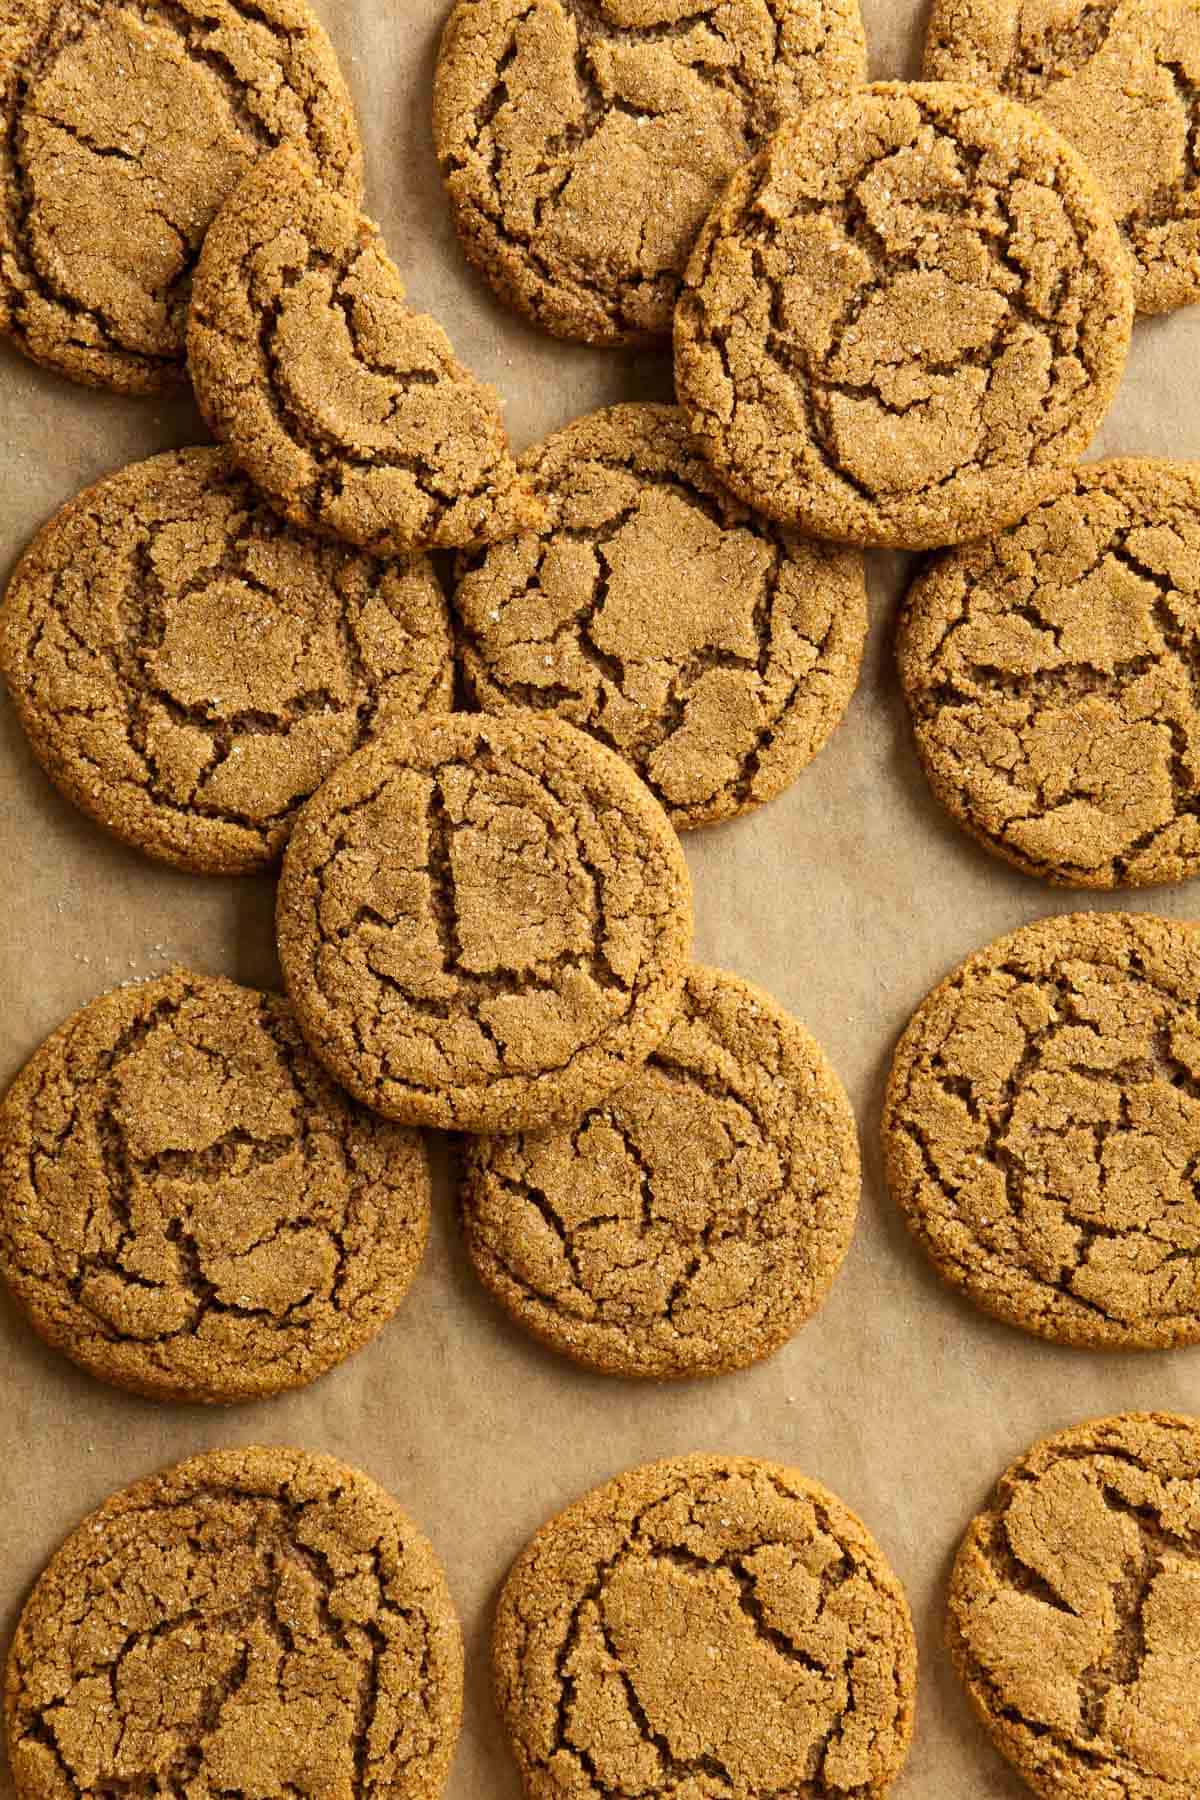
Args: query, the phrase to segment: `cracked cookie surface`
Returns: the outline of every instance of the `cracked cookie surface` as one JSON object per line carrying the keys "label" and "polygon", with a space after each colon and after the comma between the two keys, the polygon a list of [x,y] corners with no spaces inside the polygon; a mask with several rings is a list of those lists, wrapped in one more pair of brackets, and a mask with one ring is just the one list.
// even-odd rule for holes
{"label": "cracked cookie surface", "polygon": [[284,860],[277,914],[279,951],[289,991],[309,1044],[343,1084],[369,1106],[414,1123],[468,1131],[518,1131],[574,1117],[630,1078],[667,1032],[682,989],[693,931],[690,881],[678,839],[661,808],[623,762],[595,740],[552,718],[454,715],[394,726],[341,765],[301,811]]}
{"label": "cracked cookie surface", "polygon": [[446,25],[435,77],[433,137],[465,253],[505,302],[557,336],[598,344],[639,344],[668,338],[682,274],[697,232],[725,183],[783,119],[831,90],[851,87],[866,75],[865,39],[857,0],[465,0],[459,0]]}
{"label": "cracked cookie surface", "polygon": [[529,1800],[550,1800],[565,1793],[591,1800],[622,1794],[764,1800],[777,1795],[870,1797],[885,1793],[899,1772],[911,1738],[917,1655],[905,1595],[871,1534],[835,1496],[790,1468],[742,1458],[693,1454],[634,1469],[591,1492],[544,1526],[515,1563],[500,1598],[494,1640],[494,1673],[498,1699]]}
{"label": "cracked cookie surface", "polygon": [[0,607],[0,667],[36,756],[63,793],[86,813],[138,849],[196,872],[233,874],[267,867],[282,850],[296,808],[334,766],[392,718],[450,706],[453,690],[453,646],[443,592],[427,560],[384,561],[286,525],[220,449],[197,448],[164,454],[120,471],[82,493],[51,520],[25,552]]}
{"label": "cracked cookie surface", "polygon": [[362,1110],[336,1087],[309,1055],[286,1000],[180,969],[99,997],[51,1036],[18,1075],[0,1105],[0,1270],[39,1334],[94,1375],[154,1398],[226,1402],[268,1395],[309,1382],[370,1341],[399,1305],[420,1264],[428,1232],[431,1182],[420,1136]]}
{"label": "cracked cookie surface", "polygon": [[1106,888],[1180,881],[1200,871],[1200,465],[1122,459],[1075,470],[1067,490],[1000,535],[934,561],[915,582],[902,610],[896,653],[921,760],[937,798],[981,844],[1025,871],[1059,885]]}
{"label": "cracked cookie surface", "polygon": [[894,1058],[884,1107],[883,1138],[889,1186],[912,1232],[944,1278],[994,1316],[1054,1341],[1096,1348],[1151,1349],[1200,1341],[1200,926],[1143,916],[1083,913],[1044,920],[996,941],[965,961],[924,1001],[904,1032]]}
{"label": "cracked cookie surface", "polygon": [[461,629],[460,656],[471,694],[486,711],[546,710],[595,735],[630,762],[680,829],[715,823],[776,797],[817,753],[840,721],[857,682],[868,618],[861,556],[799,537],[753,514],[722,489],[692,441],[679,408],[629,403],[581,418],[524,455],[519,464],[548,513],[546,528],[460,561],[454,603]]}
{"label": "cracked cookie surface", "polygon": [[1200,1787],[1200,1666],[1196,1654],[1196,1620],[1200,1607],[1200,1420],[1169,1414],[1126,1414],[1090,1422],[1044,1440],[1008,1469],[962,1541],[951,1580],[946,1637],[954,1665],[993,1742],[1035,1792],[1055,1800],[1192,1800]]}
{"label": "cracked cookie surface", "polygon": [[365,1475],[324,1456],[288,1448],[251,1447],[199,1455],[116,1493],[78,1527],[45,1569],[21,1615],[8,1660],[6,1694],[9,1759],[21,1800],[78,1800],[98,1794],[170,1793],[206,1800],[233,1792],[265,1800],[317,1795],[357,1800],[435,1800],[443,1788],[460,1722],[463,1667],[461,1636],[440,1564],[426,1538],[393,1499]]}
{"label": "cracked cookie surface", "polygon": [[924,65],[927,78],[993,87],[1037,111],[1076,146],[1107,193],[1135,268],[1139,310],[1156,314],[1200,299],[1200,4],[1195,0],[994,0],[935,0],[929,23]]}
{"label": "cracked cookie surface", "polygon": [[541,513],[517,478],[495,393],[457,362],[446,334],[431,317],[413,312],[376,228],[353,204],[320,182],[310,163],[287,145],[260,160],[222,208],[208,233],[195,275],[187,335],[189,369],[205,421],[250,477],[296,525],[327,532],[381,555],[486,543],[541,524]]}
{"label": "cracked cookie surface", "polygon": [[362,155],[350,98],[325,31],[301,0],[4,0],[0,7],[0,327],[30,358],[82,383],[138,394],[160,391],[184,379],[184,326],[193,270],[207,228],[226,196],[264,151],[282,142],[295,143],[314,159],[325,181],[357,205],[362,192]]}
{"label": "cracked cookie surface", "polygon": [[833,540],[918,549],[960,542],[1009,523],[1058,487],[1093,435],[1119,384],[1131,334],[1133,302],[1129,264],[1107,202],[1081,159],[1055,131],[1026,109],[994,95],[945,84],[882,84],[818,103],[784,128],[730,184],[699,236],[675,318],[677,393],[702,449],[734,492],[769,515]]}
{"label": "cracked cookie surface", "polygon": [[477,1274],[517,1321],[551,1347],[606,1373],[663,1378],[717,1374],[749,1365],[778,1349],[822,1304],[852,1238],[859,1199],[860,1167],[855,1122],[843,1087],[818,1045],[767,994],[722,971],[692,967],[670,1032],[635,1077],[569,1131],[476,1140],[467,1151],[462,1203],[464,1236]]}

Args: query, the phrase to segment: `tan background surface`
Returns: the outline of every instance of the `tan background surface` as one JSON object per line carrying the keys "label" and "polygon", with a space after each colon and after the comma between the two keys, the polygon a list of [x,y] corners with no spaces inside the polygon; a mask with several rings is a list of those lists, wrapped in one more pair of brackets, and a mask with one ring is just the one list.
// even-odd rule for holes
{"label": "tan background surface", "polygon": [[[806,1330],[769,1363],[743,1375],[665,1389],[578,1373],[513,1330],[478,1290],[458,1248],[444,1181],[432,1248],[411,1297],[376,1344],[305,1393],[226,1411],[157,1407],[102,1387],[38,1344],[5,1296],[0,1301],[0,1627],[5,1640],[30,1583],[55,1544],[109,1490],[188,1452],[225,1443],[290,1442],[331,1452],[372,1472],[423,1522],[444,1561],[468,1636],[467,1718],[447,1800],[514,1800],[519,1790],[489,1701],[486,1646],[494,1594],[510,1560],[539,1523],[590,1485],[635,1462],[701,1447],[785,1459],[834,1488],[872,1526],[909,1588],[923,1654],[915,1752],[895,1793],[904,1800],[1015,1800],[1022,1792],[970,1718],[939,1652],[943,1582],[958,1535],[1001,1467],[1037,1436],[1101,1411],[1157,1407],[1200,1412],[1200,1351],[1126,1359],[1060,1350],[993,1323],[942,1288],[911,1245],[883,1190],[876,1139],[881,1086],[895,1035],[927,989],[967,952],[1024,921],[1088,901],[1045,889],[975,849],[936,809],[916,765],[891,664],[890,627],[904,563],[880,558],[873,568],[873,629],[862,686],[842,730],[789,794],[749,819],[686,839],[697,894],[697,954],[769,987],[824,1043],[858,1107],[867,1171],[858,1236],[828,1304]],[[58,799],[33,763],[7,705],[0,708],[0,1082],[5,1082],[48,1031],[98,991],[177,959],[251,983],[277,984],[267,881],[209,881],[166,872],[115,845]],[[444,211],[428,135],[428,89],[444,0],[318,0],[347,68],[367,136],[368,200],[418,301],[444,319],[462,357],[501,388],[517,447],[602,402],[670,396],[667,361],[561,347],[507,317],[466,270]],[[41,372],[0,346],[0,576],[36,527],[80,486],[123,462],[204,437],[192,407],[91,395]],[[1139,326],[1126,384],[1095,451],[1200,457],[1200,312]],[[877,77],[916,74],[925,0],[863,0]],[[1132,906],[1182,917],[1200,911],[1196,885],[1135,895]]]}

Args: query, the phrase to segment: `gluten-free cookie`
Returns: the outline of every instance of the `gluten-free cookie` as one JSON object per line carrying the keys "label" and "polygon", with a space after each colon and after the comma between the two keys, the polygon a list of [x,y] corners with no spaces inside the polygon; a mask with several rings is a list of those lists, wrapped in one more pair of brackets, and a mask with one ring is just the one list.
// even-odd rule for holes
{"label": "gluten-free cookie", "polygon": [[370,1340],[394,1313],[417,1271],[428,1234],[431,1182],[420,1136],[357,1107],[310,1057],[286,1000],[182,969],[102,995],[65,1023],[37,1051],[0,1101],[0,1270],[40,1336],[96,1376],[156,1399],[227,1402],[265,1396],[312,1381]]}
{"label": "gluten-free cookie", "polygon": [[1179,881],[1200,871],[1200,705],[1195,678],[1200,656],[1200,465],[1126,459],[1076,469],[1064,491],[1003,533],[932,561],[916,580],[903,607],[898,636],[898,662],[921,760],[937,798],[980,843],[1026,872],[1062,886],[1109,888]]}
{"label": "gluten-free cookie", "polygon": [[1107,193],[1135,268],[1137,302],[1141,311],[1156,314],[1200,299],[1200,173],[1195,152],[1200,125],[1200,7],[1195,0],[1011,0],[933,0],[925,54],[925,74],[930,80],[962,81],[999,90],[1037,111],[1076,145]]}
{"label": "gluten-free cookie", "polygon": [[844,89],[865,78],[865,42],[858,0],[734,0],[695,12],[668,0],[458,0],[445,28],[434,84],[434,137],[457,229],[467,255],[506,303],[559,337],[607,345],[648,343],[670,335],[673,308],[695,235],[728,178],[784,119],[832,89]]}
{"label": "gluten-free cookie", "polygon": [[313,159],[324,181],[356,206],[362,192],[362,157],[352,105],[329,39],[303,0],[80,0],[6,0],[0,18],[0,330],[34,360],[88,385],[146,394],[167,388],[184,378],[184,330],[194,266],[209,223],[228,194],[263,152],[280,143],[294,143]]}
{"label": "gluten-free cookie", "polygon": [[819,102],[785,127],[731,182],[700,234],[674,321],[677,392],[702,449],[734,492],[766,514],[833,540],[917,549],[960,542],[1008,524],[1059,487],[1096,430],[1121,380],[1134,313],[1130,266],[1107,201],[1082,159],[1054,129],[1023,107],[981,91],[944,84],[882,84]]}
{"label": "gluten-free cookie", "polygon": [[61,1800],[68,1795],[176,1793],[203,1800],[234,1792],[261,1800],[295,1800],[298,1795],[434,1800],[443,1790],[460,1724],[463,1670],[461,1634],[440,1564],[428,1541],[394,1499],[365,1475],[326,1456],[290,1448],[248,1447],[200,1454],[116,1493],[80,1524],[39,1577],[18,1624],[8,1660],[5,1698],[9,1763],[20,1800]]}
{"label": "gluten-free cookie", "polygon": [[805,539],[753,513],[723,489],[700,454],[677,407],[628,403],[582,418],[525,454],[519,465],[547,510],[544,530],[460,559],[456,600],[463,670],[473,699],[486,710],[545,709],[590,732],[629,760],[680,829],[713,823],[763,803],[780,793],[821,748],[842,718],[857,680],[868,619],[861,556]]}
{"label": "gluten-free cookie", "polygon": [[497,1698],[529,1800],[549,1800],[566,1793],[583,1800],[635,1793],[647,1800],[712,1792],[749,1800],[779,1794],[870,1800],[887,1792],[901,1769],[912,1733],[917,1656],[906,1597],[877,1543],[859,1519],[824,1487],[779,1464],[735,1457],[692,1454],[637,1468],[595,1489],[544,1526],[517,1560],[500,1597],[493,1648]]}
{"label": "gluten-free cookie", "polygon": [[1053,1341],[1094,1348],[1153,1349],[1200,1342],[1200,1198],[1195,1171],[1200,1152],[1200,926],[1139,915],[1081,914],[1046,919],[1001,938],[966,960],[924,1001],[902,1036],[894,1057],[884,1108],[883,1137],[888,1183],[910,1229],[943,1277],[994,1316]]}
{"label": "gluten-free cookie", "polygon": [[295,809],[333,767],[390,719],[448,707],[454,690],[451,633],[442,589],[426,559],[383,560],[285,524],[220,448],[173,451],[123,469],[83,492],[45,525],[16,568],[0,611],[0,667],[35,754],[61,791],[90,816],[141,851],[199,873],[242,873],[268,866],[282,849]]}
{"label": "gluten-free cookie", "polygon": [[808,1320],[824,1300],[852,1237],[861,1185],[856,1126],[844,1088],[819,1047],[768,995],[724,971],[692,967],[670,1032],[633,1079],[570,1128],[540,1134],[476,1139],[466,1150],[461,1214],[467,1248],[482,1282],[519,1323],[552,1348],[605,1373],[663,1378],[720,1374],[767,1357]]}
{"label": "gluten-free cookie", "polygon": [[486,543],[540,523],[541,514],[519,483],[500,416],[498,396],[456,361],[444,330],[431,318],[410,309],[401,279],[375,226],[348,200],[323,183],[312,163],[287,145],[261,160],[225,203],[209,231],[195,273],[187,338],[189,368],[204,419],[249,476],[293,523],[333,534],[380,555]]}
{"label": "gluten-free cookie", "polygon": [[963,1538],[950,1584],[946,1642],[958,1674],[991,1739],[1033,1791],[1049,1800],[1193,1800],[1200,1787],[1200,1666],[1196,1654],[1196,1620],[1200,1610],[1200,1419],[1156,1413],[1121,1415],[1089,1422],[1042,1441],[1009,1468]]}
{"label": "gluten-free cookie", "polygon": [[567,724],[527,714],[501,720],[478,715],[433,716],[391,728],[341,765],[301,810],[283,864],[277,911],[279,953],[299,1022],[314,1052],[355,1096],[385,1114],[413,1123],[467,1131],[514,1132],[573,1118],[631,1078],[669,1029],[683,986],[692,937],[691,887],[678,838],[652,795],[613,752]]}

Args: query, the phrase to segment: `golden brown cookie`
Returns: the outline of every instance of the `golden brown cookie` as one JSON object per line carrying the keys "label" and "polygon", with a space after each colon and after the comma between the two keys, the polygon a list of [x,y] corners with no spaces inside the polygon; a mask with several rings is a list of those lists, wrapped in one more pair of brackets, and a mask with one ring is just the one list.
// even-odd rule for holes
{"label": "golden brown cookie", "polygon": [[435,1800],[443,1789],[460,1723],[463,1665],[461,1635],[444,1575],[430,1544],[395,1500],[365,1475],[324,1455],[283,1447],[248,1447],[200,1454],[118,1492],[81,1523],[44,1570],[22,1612],[7,1664],[6,1707],[9,1759],[20,1800],[66,1800],[67,1796],[178,1794],[199,1800],[235,1793],[256,1799]]}
{"label": "golden brown cookie", "polygon": [[209,231],[195,274],[187,338],[189,368],[204,419],[250,477],[294,524],[331,533],[380,555],[485,543],[540,524],[541,514],[518,481],[495,394],[458,363],[441,326],[408,306],[403,285],[375,226],[350,202],[320,182],[311,164],[288,146],[262,158],[225,204]]}
{"label": "golden brown cookie", "polygon": [[719,485],[691,439],[680,409],[659,404],[617,405],[576,421],[524,455],[519,464],[548,513],[544,530],[460,559],[456,599],[463,669],[474,699],[487,711],[547,710],[592,733],[630,761],[680,830],[725,819],[777,796],[818,752],[842,718],[857,680],[868,619],[862,557],[801,538],[749,512]]}
{"label": "golden brown cookie", "polygon": [[888,1182],[912,1232],[943,1277],[994,1316],[1057,1342],[1095,1348],[1148,1349],[1200,1342],[1200,1200],[1194,1168],[1200,1153],[1200,926],[1138,915],[1081,914],[1046,919],[1003,937],[969,958],[927,997],[905,1030],[896,1051],[885,1100],[883,1136]]}
{"label": "golden brown cookie", "polygon": [[284,524],[221,449],[195,448],[161,455],[113,474],[70,501],[39,533],[16,569],[0,612],[0,668],[37,758],[66,797],[135,848],[194,872],[232,874],[267,867],[280,853],[297,806],[338,762],[393,718],[452,704],[452,638],[442,590],[427,560],[383,561]]}
{"label": "golden brown cookie", "polygon": [[458,0],[445,29],[434,84],[434,138],[458,231],[467,255],[506,303],[559,337],[597,344],[644,344],[668,337],[680,282],[696,233],[727,180],[784,118],[833,89],[847,89],[866,75],[864,32],[857,0],[734,0],[696,11],[667,0]]}
{"label": "golden brown cookie", "polygon": [[131,393],[160,392],[184,377],[184,329],[193,270],[208,224],[230,191],[267,148],[293,142],[315,160],[323,179],[356,206],[362,193],[362,156],[352,104],[327,35],[302,0],[4,0],[0,15],[0,330],[35,360],[77,381]]}
{"label": "golden brown cookie", "polygon": [[1200,1789],[1200,1666],[1196,1651],[1200,1596],[1200,1419],[1156,1413],[1120,1415],[1090,1422],[1043,1440],[1008,1469],[962,1541],[951,1579],[946,1638],[957,1671],[994,1744],[1037,1794],[1058,1800],[1194,1800]]}
{"label": "golden brown cookie", "polygon": [[820,102],[782,130],[732,182],[699,236],[675,319],[676,390],[702,449],[734,492],[769,515],[837,541],[916,548],[960,542],[1007,524],[1061,486],[1102,419],[1121,378],[1134,314],[1129,263],[1106,200],[1078,154],[1034,113],[994,95],[948,85],[882,84]]}
{"label": "golden brown cookie", "polygon": [[1200,133],[1200,0],[1015,0],[933,0],[925,54],[925,73],[930,80],[959,81],[996,89],[1036,110],[1076,146],[1107,193],[1134,264],[1137,302],[1142,312],[1159,313],[1200,300],[1200,171],[1195,150]]}
{"label": "golden brown cookie", "polygon": [[933,561],[914,583],[900,618],[898,663],[922,762],[937,798],[978,841],[1025,872],[1062,886],[1108,888],[1178,881],[1200,871],[1200,698],[1195,679],[1200,662],[1200,465],[1128,460],[1094,464],[1075,471],[1066,490],[999,535]]}
{"label": "golden brown cookie", "polygon": [[0,1102],[0,1270],[39,1334],[94,1375],[157,1399],[226,1402],[265,1396],[310,1382],[371,1340],[395,1311],[417,1271],[428,1234],[431,1183],[421,1138],[358,1108],[312,1061],[285,1000],[178,968],[165,976],[105,993],[66,1022],[33,1056]]}
{"label": "golden brown cookie", "polygon": [[595,1489],[543,1527],[518,1559],[501,1594],[494,1639],[496,1693],[529,1800],[607,1800],[619,1794],[645,1797],[727,1795],[733,1800],[802,1795],[808,1800],[872,1800],[891,1788],[912,1737],[917,1654],[905,1594],[872,1535],[834,1495],[789,1467],[743,1458],[692,1454],[637,1468]]}
{"label": "golden brown cookie", "polygon": [[353,1094],[381,1112],[409,1122],[465,1131],[521,1131],[576,1117],[630,1078],[668,1031],[683,986],[692,937],[691,886],[678,838],[655,800],[618,757],[586,735],[552,718],[454,715],[396,725],[343,764],[302,809],[285,857],[277,908],[279,953],[298,1019],[312,1050]]}
{"label": "golden brown cookie", "polygon": [[860,1167],[855,1121],[844,1088],[817,1043],[766,994],[726,972],[692,967],[670,1032],[633,1079],[567,1131],[476,1140],[467,1150],[461,1209],[466,1246],[482,1282],[519,1323],[552,1348],[604,1373],[662,1378],[712,1375],[747,1366],[777,1350],[822,1304],[850,1243],[859,1201]]}

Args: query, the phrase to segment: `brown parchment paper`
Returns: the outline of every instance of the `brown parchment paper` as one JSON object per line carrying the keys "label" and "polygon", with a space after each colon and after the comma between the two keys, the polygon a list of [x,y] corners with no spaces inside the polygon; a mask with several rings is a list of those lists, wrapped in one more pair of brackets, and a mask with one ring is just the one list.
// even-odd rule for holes
{"label": "brown parchment paper", "polygon": [[[1200,883],[1101,899],[1052,891],[989,858],[939,813],[915,762],[892,665],[890,626],[906,563],[883,557],[872,562],[873,628],[861,688],[836,738],[786,796],[747,819],[685,839],[698,905],[696,955],[764,984],[819,1037],[847,1084],[859,1114],[866,1173],[858,1235],[825,1309],[773,1360],[745,1374],[669,1388],[586,1375],[529,1342],[484,1298],[458,1248],[443,1157],[431,1251],[408,1301],[375,1344],[304,1393],[236,1409],[162,1408],[100,1385],[39,1344],[5,1295],[0,1298],[0,1629],[5,1643],[32,1580],[64,1534],[111,1490],[184,1454],[224,1444],[289,1442],[330,1452],[373,1473],[425,1526],[445,1563],[468,1643],[467,1707],[448,1800],[516,1800],[518,1785],[490,1701],[487,1645],[493,1601],[509,1562],[538,1524],[591,1485],[636,1462],[702,1447],[783,1459],[828,1484],[867,1520],[909,1588],[923,1654],[914,1751],[895,1793],[904,1800],[977,1800],[1024,1794],[969,1716],[939,1647],[943,1586],[958,1537],[1001,1467],[1038,1436],[1103,1411],[1158,1407],[1200,1412],[1200,1350],[1126,1358],[1057,1349],[990,1321],[941,1286],[908,1238],[883,1189],[876,1130],[882,1085],[895,1036],[926,990],[966,953],[1027,920],[1092,904],[1200,917]],[[7,704],[0,707],[0,1083],[5,1083],[49,1030],[99,991],[178,960],[252,984],[277,985],[269,881],[214,881],[170,873],[121,848],[59,800],[33,761]],[[316,0],[341,54],[366,133],[368,200],[417,301],[444,320],[463,359],[502,390],[518,448],[598,404],[670,396],[669,361],[560,346],[506,315],[464,265],[443,205],[428,127],[430,79],[445,0]],[[80,486],[124,462],[205,437],[191,403],[124,400],[75,389],[0,346],[0,579],[35,528]],[[1200,309],[1138,326],[1126,382],[1093,452],[1200,457]],[[912,77],[918,71],[925,0],[863,0],[876,76]],[[0,1767],[1,1800],[14,1790]]]}

